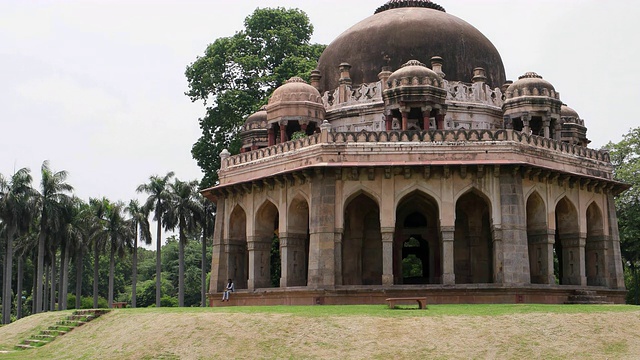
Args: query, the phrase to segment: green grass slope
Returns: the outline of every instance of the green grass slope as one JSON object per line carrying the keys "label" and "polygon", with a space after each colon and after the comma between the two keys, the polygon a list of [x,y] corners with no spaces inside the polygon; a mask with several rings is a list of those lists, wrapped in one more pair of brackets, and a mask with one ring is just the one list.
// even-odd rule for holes
{"label": "green grass slope", "polygon": [[[520,359],[526,358],[565,359],[637,359],[640,352],[640,308],[631,306],[527,305],[431,305],[428,310],[398,309],[392,310],[379,306],[298,306],[201,308],[117,309],[76,329],[45,346],[34,350],[0,353],[0,359],[212,359],[220,358],[365,359],[457,359],[480,358]],[[35,315],[0,328],[0,349],[8,350],[27,336],[65,316],[68,312]]]}

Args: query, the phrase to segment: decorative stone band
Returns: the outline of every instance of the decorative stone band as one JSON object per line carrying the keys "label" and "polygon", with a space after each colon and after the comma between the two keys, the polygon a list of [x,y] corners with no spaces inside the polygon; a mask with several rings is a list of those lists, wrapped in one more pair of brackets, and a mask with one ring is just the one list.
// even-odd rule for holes
{"label": "decorative stone band", "polygon": [[[451,81],[443,80],[444,89],[446,92],[446,99],[448,103],[466,103],[481,104],[501,108],[504,102],[504,96],[502,92],[499,88],[491,89],[485,82],[467,83],[456,81]],[[339,102],[339,88],[335,89],[331,91],[327,91],[322,94],[322,101],[326,110],[329,111],[356,105],[363,105],[383,102],[382,93],[382,83],[380,81],[373,83],[368,83],[353,87],[351,85],[347,85],[349,97],[345,101]]]}

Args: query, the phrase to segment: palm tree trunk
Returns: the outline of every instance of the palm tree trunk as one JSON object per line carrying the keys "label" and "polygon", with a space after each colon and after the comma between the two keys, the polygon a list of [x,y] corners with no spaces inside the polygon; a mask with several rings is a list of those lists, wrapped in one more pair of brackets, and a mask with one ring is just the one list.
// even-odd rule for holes
{"label": "palm tree trunk", "polygon": [[156,265],[156,307],[161,307],[161,220],[158,216],[157,225],[157,236]]}
{"label": "palm tree trunk", "polygon": [[138,226],[136,226],[134,241],[133,251],[132,266],[132,290],[131,307],[136,309],[136,296],[137,274],[137,264],[138,230]]}
{"label": "palm tree trunk", "polygon": [[83,260],[83,252],[81,249],[76,255],[76,285],[75,294],[76,298],[75,307],[77,309],[81,309],[82,283]]}
{"label": "palm tree trunk", "polygon": [[24,255],[18,256],[18,267],[17,288],[16,295],[18,300],[17,301],[17,305],[16,318],[18,319],[22,318],[23,302],[22,296],[23,288],[24,267],[24,263],[23,259]]}
{"label": "palm tree trunk", "polygon": [[207,222],[206,216],[206,212],[205,215],[202,242],[201,266],[201,307],[206,307],[206,225],[207,227],[206,220]]}
{"label": "palm tree trunk", "polygon": [[13,226],[9,226],[7,233],[7,238],[4,266],[4,273],[2,307],[2,324],[9,324],[11,320],[12,296],[12,283],[13,251],[13,239],[17,229]]}
{"label": "palm tree trunk", "polygon": [[63,257],[61,260],[61,270],[60,268],[61,276],[61,282],[60,289],[59,293],[60,301],[58,308],[60,310],[67,310],[68,286],[68,279],[69,257],[69,251],[70,246],[65,245],[64,248]]}
{"label": "palm tree trunk", "polygon": [[98,245],[96,241],[94,249],[94,268],[93,291],[93,308],[96,309],[98,308],[98,288],[99,266],[99,258]]}
{"label": "palm tree trunk", "polygon": [[108,308],[112,308],[113,303],[114,281],[114,269],[115,263],[114,259],[115,251],[113,244],[111,247],[110,254],[109,274],[108,287]]}
{"label": "palm tree trunk", "polygon": [[50,270],[51,266],[49,265],[45,265],[47,266],[43,269],[46,275],[44,281],[45,279],[43,290],[43,302],[42,307],[43,305],[43,311],[45,312],[49,311],[49,302],[45,300],[48,298],[49,294],[49,284]]}
{"label": "palm tree trunk", "polygon": [[38,240],[37,265],[36,277],[35,298],[34,296],[35,302],[34,314],[41,312],[44,310],[43,304],[45,303],[44,298],[45,298],[44,293],[45,292],[43,284],[44,268],[45,239],[46,237],[45,227],[46,221],[46,217],[43,212],[41,219],[41,227],[40,234]]}
{"label": "palm tree trunk", "polygon": [[179,238],[179,307],[184,307],[184,249],[186,240],[184,234],[183,225],[184,227],[183,221],[180,221]]}
{"label": "palm tree trunk", "polygon": [[34,269],[32,284],[32,302],[31,313],[34,314],[36,313],[36,300],[37,288],[36,273],[38,272],[37,267],[37,253],[32,251],[31,255],[31,259],[34,264],[35,264]]}
{"label": "palm tree trunk", "polygon": [[51,311],[55,311],[56,309],[56,289],[57,263],[57,259],[56,255],[57,249],[54,249],[54,250],[52,254],[51,277],[51,286],[50,303],[50,307]]}

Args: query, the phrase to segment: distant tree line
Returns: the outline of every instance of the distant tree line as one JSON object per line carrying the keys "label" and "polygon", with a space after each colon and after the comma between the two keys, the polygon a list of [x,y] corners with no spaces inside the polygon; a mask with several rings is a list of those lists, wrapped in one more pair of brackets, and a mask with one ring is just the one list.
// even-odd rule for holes
{"label": "distant tree line", "polygon": [[[2,318],[3,325],[30,314],[71,308],[110,307],[116,302],[125,302],[130,306],[205,306],[206,276],[211,257],[206,240],[212,233],[214,206],[198,192],[198,181],[181,181],[171,172],[163,176],[151,176],[148,183],[142,184],[135,190],[148,196],[142,205],[135,199],[126,203],[105,198],[92,198],[85,201],[73,195],[73,188],[67,181],[67,171],[53,171],[46,160],[41,167],[41,183],[35,188],[30,170],[24,167],[8,177],[0,173],[0,268],[3,274],[0,279]],[[139,241],[151,245],[150,218],[157,223],[157,245],[155,251],[139,248]],[[178,236],[171,236],[162,247],[161,229],[178,232]]]}

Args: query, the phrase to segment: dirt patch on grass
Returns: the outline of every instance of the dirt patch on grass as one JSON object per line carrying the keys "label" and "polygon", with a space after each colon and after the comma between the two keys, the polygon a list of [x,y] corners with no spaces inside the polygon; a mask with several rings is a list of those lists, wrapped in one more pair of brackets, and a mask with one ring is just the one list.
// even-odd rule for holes
{"label": "dirt patch on grass", "polygon": [[347,316],[308,317],[288,314],[260,313],[227,313],[202,311],[190,313],[167,313],[114,311],[58,339],[45,347],[31,351],[34,357],[56,359],[63,358],[176,359],[235,358],[288,358],[411,359],[420,358],[439,359],[497,358],[506,359],[539,358],[572,359],[636,358],[640,351],[640,310],[629,312],[608,312],[585,314],[562,314],[536,313],[495,316],[401,316],[397,317]]}

